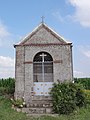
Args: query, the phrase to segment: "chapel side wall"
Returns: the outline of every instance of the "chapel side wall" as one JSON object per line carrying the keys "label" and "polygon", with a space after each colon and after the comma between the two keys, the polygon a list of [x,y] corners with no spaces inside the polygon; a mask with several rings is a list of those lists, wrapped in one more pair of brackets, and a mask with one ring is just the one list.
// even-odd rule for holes
{"label": "chapel side wall", "polygon": [[16,46],[16,57],[15,70],[15,81],[16,79],[15,86],[15,93],[14,96],[15,94],[15,99],[18,99],[24,97],[24,47],[20,46]]}
{"label": "chapel side wall", "polygon": [[72,56],[71,45],[67,45],[69,46],[63,46],[62,49],[62,61],[63,59],[62,63],[63,61],[62,68],[62,75],[63,81],[72,81],[73,79],[73,70],[72,66],[73,68],[72,63]]}

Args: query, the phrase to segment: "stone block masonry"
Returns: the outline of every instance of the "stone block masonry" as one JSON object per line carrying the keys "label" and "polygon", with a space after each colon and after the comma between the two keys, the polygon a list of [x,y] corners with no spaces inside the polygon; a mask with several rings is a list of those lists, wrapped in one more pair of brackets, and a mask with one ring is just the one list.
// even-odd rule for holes
{"label": "stone block masonry", "polygon": [[[44,23],[41,23],[41,24],[27,36],[19,43],[14,46],[16,50],[16,54],[15,73],[15,77],[16,81],[15,86],[15,99],[19,99],[24,98],[24,100],[29,108],[26,110],[26,108],[23,109],[23,111],[29,111],[27,112],[34,113],[51,113],[52,109],[50,105],[50,103],[48,107],[46,107],[46,102],[45,104],[43,103],[41,104],[41,101],[46,101],[44,100],[46,99],[44,95],[39,95],[41,96],[35,95],[34,92],[35,94],[34,87],[34,66],[33,68],[34,61],[34,57],[39,53],[46,53],[52,57],[52,67],[45,67],[46,63],[48,64],[49,64],[49,60],[48,63],[47,62],[47,58],[44,64],[42,60],[42,65],[44,65],[44,67],[39,66],[41,61],[40,60],[39,62],[37,57],[37,65],[36,67],[37,71],[37,75],[43,74],[40,76],[43,76],[49,73],[46,71],[51,71],[50,69],[52,68],[53,79],[52,83],[56,83],[59,81],[63,82],[66,81],[72,81],[73,79],[73,73],[72,54],[72,43],[67,42],[66,40],[59,35]],[[36,102],[32,99],[36,97],[38,98]],[[44,73],[41,72],[42,68],[44,68]],[[43,83],[44,82],[39,76],[41,82]],[[48,79],[47,84],[50,82]],[[41,100],[40,102],[39,98],[40,97]],[[44,87],[43,90],[45,90]],[[35,84],[37,84],[36,82]],[[45,94],[45,91],[44,92]]]}

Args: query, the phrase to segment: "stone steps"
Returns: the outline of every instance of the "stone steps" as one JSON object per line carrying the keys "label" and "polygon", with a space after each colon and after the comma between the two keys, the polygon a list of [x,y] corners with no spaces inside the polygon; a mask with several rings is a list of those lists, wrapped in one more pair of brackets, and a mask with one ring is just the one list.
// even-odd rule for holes
{"label": "stone steps", "polygon": [[22,112],[29,114],[49,114],[53,113],[53,112],[52,108],[48,108],[38,107],[40,108],[36,107],[36,108],[31,107],[29,108],[22,108]]}
{"label": "stone steps", "polygon": [[37,100],[42,100],[47,101],[52,100],[51,96],[32,96],[32,100],[34,101],[35,100],[39,101]]}
{"label": "stone steps", "polygon": [[30,103],[28,107],[39,107],[48,108],[53,106],[52,103],[53,102],[46,101],[42,102],[44,101],[35,101],[31,103]]}
{"label": "stone steps", "polygon": [[36,100],[36,99],[31,102],[33,103],[29,103],[29,104],[26,108],[22,108],[22,112],[24,112],[30,114],[50,114],[54,112],[52,112],[52,108],[53,104],[52,106],[52,100]]}

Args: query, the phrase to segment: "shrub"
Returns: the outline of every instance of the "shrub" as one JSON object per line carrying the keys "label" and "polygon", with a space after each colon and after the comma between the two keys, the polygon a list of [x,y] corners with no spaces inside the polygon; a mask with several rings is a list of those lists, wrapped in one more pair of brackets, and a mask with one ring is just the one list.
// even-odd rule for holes
{"label": "shrub", "polygon": [[0,96],[5,95],[6,92],[6,88],[4,87],[0,87]]}
{"label": "shrub", "polygon": [[14,94],[15,88],[15,79],[13,78],[10,78],[6,79],[1,79],[0,82],[0,94],[4,95],[5,94]]}
{"label": "shrub", "polygon": [[53,108],[56,113],[63,114],[69,114],[73,112],[73,111],[78,107],[76,106],[81,107],[85,105],[85,97],[84,93],[80,87],[79,85],[71,83],[59,83],[57,84],[55,83],[51,91],[51,95],[53,100]]}
{"label": "shrub", "polygon": [[79,84],[83,85],[84,89],[90,90],[90,78],[74,78],[75,83],[79,83]]}
{"label": "shrub", "polygon": [[90,106],[90,90],[84,90],[85,96],[86,94],[86,98],[87,106],[89,104]]}
{"label": "shrub", "polygon": [[16,100],[11,98],[11,101],[13,105],[19,108],[25,107],[26,106],[25,102],[23,98],[19,99]]}

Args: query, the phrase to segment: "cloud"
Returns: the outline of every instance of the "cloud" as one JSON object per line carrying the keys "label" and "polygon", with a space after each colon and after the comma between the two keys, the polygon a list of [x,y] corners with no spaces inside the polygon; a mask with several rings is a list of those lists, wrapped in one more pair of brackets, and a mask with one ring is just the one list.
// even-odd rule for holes
{"label": "cloud", "polygon": [[0,66],[5,67],[13,67],[14,65],[14,59],[13,59],[9,57],[0,56]]}
{"label": "cloud", "polygon": [[82,71],[76,70],[73,71],[74,75],[74,78],[86,78],[86,77],[90,78],[90,73],[86,71],[85,73],[82,69]]}
{"label": "cloud", "polygon": [[85,27],[90,27],[90,0],[68,0],[69,3],[74,7],[75,7],[75,12],[73,16],[72,16],[74,20],[80,22],[81,25]]}
{"label": "cloud", "polygon": [[73,64],[74,72],[74,77],[90,77],[90,46],[88,45],[78,45],[77,47],[76,45],[74,52],[76,52],[74,55],[74,60]]}
{"label": "cloud", "polygon": [[12,58],[8,57],[0,56],[0,78],[14,77],[14,72],[15,60]]}
{"label": "cloud", "polygon": [[85,57],[90,58],[90,46],[79,46],[79,49],[80,51]]}
{"label": "cloud", "polygon": [[15,75],[14,74],[14,70],[15,72],[14,68],[6,68],[8,67],[5,68],[1,67],[0,70],[0,78],[7,78],[12,77],[13,79]]}
{"label": "cloud", "polygon": [[6,26],[0,21],[0,38],[3,38],[9,36],[10,34],[8,31]]}
{"label": "cloud", "polygon": [[7,40],[11,35],[10,31],[9,33],[7,29],[7,28],[1,21],[0,19],[0,46],[2,46],[5,40]]}
{"label": "cloud", "polygon": [[74,77],[79,78],[80,78],[83,77],[81,78],[86,77],[84,73],[80,71],[74,70]]}
{"label": "cloud", "polygon": [[0,50],[1,48],[0,55],[0,78],[14,77],[15,70],[13,69],[15,69],[14,64],[15,66],[14,60],[15,62],[14,58],[9,57],[9,54],[11,57],[13,53],[14,55],[13,51],[12,47],[13,49],[13,44],[15,43],[15,39],[16,40],[20,37],[16,35],[15,35],[10,32],[9,31],[7,26],[0,20]]}
{"label": "cloud", "polygon": [[64,22],[64,18],[62,16],[59,11],[55,11],[57,12],[53,12],[52,15],[57,18],[59,18],[57,19],[61,22]]}
{"label": "cloud", "polygon": [[84,52],[85,55],[90,58],[90,51],[86,51],[88,52]]}

